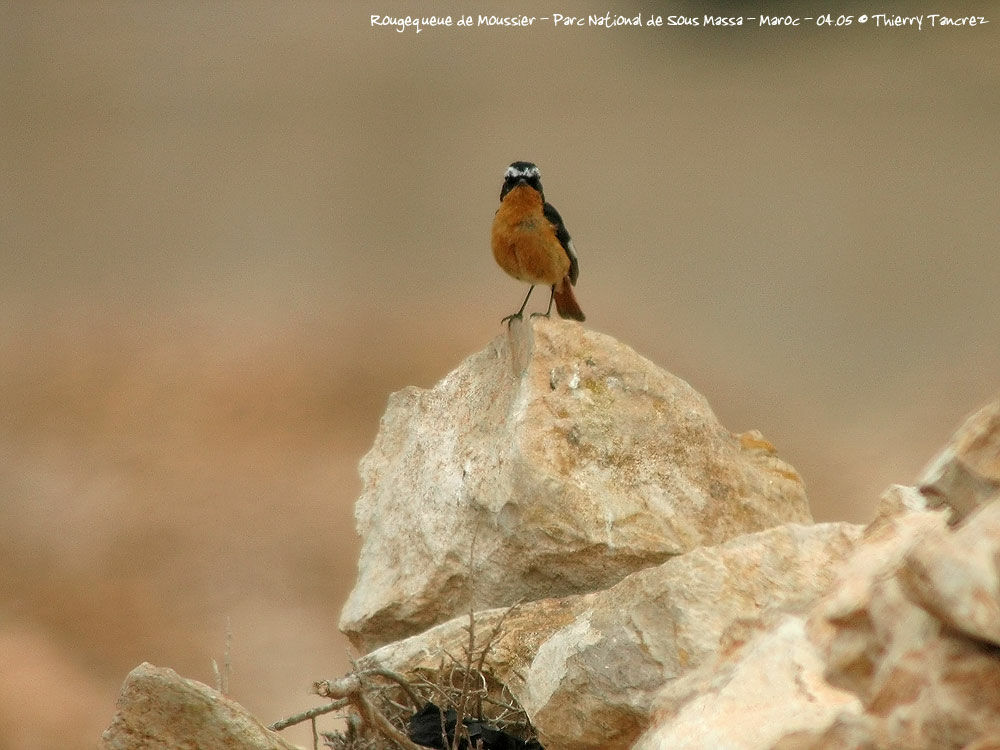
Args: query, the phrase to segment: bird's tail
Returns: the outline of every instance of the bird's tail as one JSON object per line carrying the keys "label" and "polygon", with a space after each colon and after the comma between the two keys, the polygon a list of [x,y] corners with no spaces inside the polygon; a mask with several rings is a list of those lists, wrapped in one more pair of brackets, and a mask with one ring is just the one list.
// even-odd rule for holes
{"label": "bird's tail", "polygon": [[567,276],[563,278],[560,284],[555,285],[553,292],[553,296],[556,306],[558,312],[561,317],[581,321],[585,321],[585,316],[578,303],[574,295],[570,278]]}

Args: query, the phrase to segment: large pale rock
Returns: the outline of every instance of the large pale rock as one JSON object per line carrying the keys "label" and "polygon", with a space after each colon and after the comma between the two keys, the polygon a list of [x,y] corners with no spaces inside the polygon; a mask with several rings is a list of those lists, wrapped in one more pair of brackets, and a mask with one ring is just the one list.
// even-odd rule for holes
{"label": "large pale rock", "polygon": [[567,321],[536,319],[501,336],[430,389],[407,388],[391,397],[374,445],[361,464],[363,490],[356,507],[357,526],[363,541],[357,583],[341,613],[340,627],[362,651],[405,637],[467,610],[471,601],[479,608],[604,589],[631,573],[694,548],[785,523],[811,521],[800,477],[757,432],[735,436],[720,425],[702,395],[613,339]]}
{"label": "large pale rock", "polygon": [[299,750],[262,725],[241,706],[204,684],[179,677],[175,671],[143,663],[130,672],[123,686],[119,700],[119,709],[110,726],[103,734],[100,745],[101,750],[174,750],[181,747],[202,750]]}
{"label": "large pale rock", "polygon": [[916,482],[931,506],[944,506],[952,509],[952,523],[959,521],[1000,493],[1000,399],[997,399],[970,416],[956,432],[946,446],[926,467]]}
{"label": "large pale rock", "polygon": [[[745,628],[779,611],[803,612],[823,593],[832,580],[837,563],[849,554],[862,529],[848,524],[825,524],[810,526],[786,525],[735,539],[714,547],[700,548],[631,575],[606,591],[522,604],[506,615],[502,609],[476,613],[476,633],[490,634],[499,619],[505,616],[500,635],[489,652],[486,667],[494,681],[505,684],[525,709],[548,750],[576,748],[627,748],[648,722],[653,698],[665,683],[715,655],[733,628]],[[460,617],[417,636],[384,647],[367,656],[362,666],[376,664],[406,673],[433,672],[440,666],[442,654],[460,654],[468,639],[466,617]]]}

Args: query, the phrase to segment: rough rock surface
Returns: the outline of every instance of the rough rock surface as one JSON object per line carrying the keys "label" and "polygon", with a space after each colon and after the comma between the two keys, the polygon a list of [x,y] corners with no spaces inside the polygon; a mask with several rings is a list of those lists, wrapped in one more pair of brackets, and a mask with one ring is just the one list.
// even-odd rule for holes
{"label": "rough rock surface", "polygon": [[123,686],[119,700],[119,709],[111,725],[103,734],[100,745],[101,750],[174,750],[181,748],[208,750],[299,750],[262,725],[241,706],[204,684],[180,677],[172,670],[143,663],[130,672]]}
{"label": "rough rock surface", "polygon": [[997,399],[970,416],[956,432],[947,445],[926,467],[917,483],[931,506],[943,505],[952,509],[952,523],[959,521],[1000,493],[1000,399]]}
{"label": "rough rock surface", "polygon": [[714,746],[751,750],[852,750],[858,748],[912,750],[940,748],[988,747],[987,738],[1000,727],[1000,660],[996,608],[1000,595],[1000,503],[986,506],[956,530],[949,529],[945,512],[918,510],[920,494],[913,488],[895,487],[883,501],[883,509],[897,507],[898,515],[884,514],[867,528],[861,544],[841,569],[835,587],[804,618],[789,617],[776,628],[753,634],[741,648],[719,652],[715,659],[664,687],[657,699],[653,725],[636,745],[637,750],[698,748]]}
{"label": "rough rock surface", "polygon": [[[531,718],[547,750],[578,748],[627,748],[647,724],[652,700],[662,685],[714,655],[733,627],[745,628],[779,611],[804,612],[831,584],[837,565],[852,549],[862,529],[849,524],[822,524],[810,526],[787,525],[740,537],[717,546],[700,548],[629,576],[607,590],[588,595],[524,603],[508,615],[485,664],[493,678],[507,685]],[[467,638],[467,617],[460,618],[372,653],[365,661],[409,674],[437,669],[442,653],[459,654]],[[489,634],[504,610],[476,613],[476,631]]]}
{"label": "rough rock surface", "polygon": [[[469,645],[469,602],[481,607],[473,616],[476,649],[491,644],[473,683],[524,709],[547,750],[728,748],[740,750],[1000,750],[1000,401],[970,417],[913,488],[896,484],[883,494],[870,525],[810,524],[800,480],[757,432],[734,436],[721,427],[699,394],[615,341],[568,322],[521,323],[429,390],[408,389],[393,396],[374,447],[363,463],[364,490],[356,511],[364,543],[357,586],[342,615],[341,625],[361,648],[382,645],[359,662],[360,668],[387,667],[447,699],[456,664]],[[114,722],[104,735],[101,748],[291,748],[236,705],[211,689],[145,663],[128,675]]]}
{"label": "rough rock surface", "polygon": [[811,521],[800,477],[757,432],[734,436],[720,425],[704,398],[687,385],[612,338],[565,321],[537,319],[512,328],[428,390],[409,387],[391,396],[373,447],[361,464],[363,491],[356,508],[357,526],[363,542],[357,583],[342,612],[339,626],[362,652],[420,631],[465,611],[471,602],[488,607],[604,589],[631,573],[694,548],[785,523]]}
{"label": "rough rock surface", "polygon": [[849,566],[834,594],[819,605],[815,614],[816,640],[824,646],[828,681],[857,695],[862,701],[871,742],[877,747],[906,748],[959,748],[1000,727],[1000,646],[994,620],[1000,587],[1000,505],[993,503],[968,518],[962,528],[951,530],[940,512],[911,513],[875,530]]}

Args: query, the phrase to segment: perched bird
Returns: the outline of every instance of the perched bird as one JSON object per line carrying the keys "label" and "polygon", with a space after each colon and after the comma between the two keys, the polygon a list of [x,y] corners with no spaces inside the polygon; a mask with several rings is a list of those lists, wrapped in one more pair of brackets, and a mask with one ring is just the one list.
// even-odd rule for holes
{"label": "perched bird", "polygon": [[570,237],[557,210],[545,201],[538,167],[530,162],[518,161],[511,164],[506,171],[500,195],[500,204],[492,224],[492,251],[499,266],[510,275],[532,285],[518,312],[504,318],[509,324],[512,319],[521,317],[534,286],[542,284],[552,287],[546,317],[550,316],[553,300],[561,317],[583,321],[585,317],[575,298],[572,288],[578,278],[578,260]]}

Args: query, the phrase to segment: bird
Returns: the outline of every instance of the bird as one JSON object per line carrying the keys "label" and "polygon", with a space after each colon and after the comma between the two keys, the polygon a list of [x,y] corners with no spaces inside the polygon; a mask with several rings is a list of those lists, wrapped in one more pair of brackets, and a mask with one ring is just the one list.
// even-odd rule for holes
{"label": "bird", "polygon": [[500,195],[500,205],[494,216],[491,234],[492,252],[497,263],[508,275],[531,285],[521,307],[517,312],[502,319],[509,326],[514,319],[520,319],[535,285],[548,285],[551,289],[548,309],[543,315],[549,318],[554,301],[560,317],[581,321],[586,319],[573,293],[579,270],[578,259],[570,236],[558,211],[545,200],[538,167],[529,161],[515,161],[506,169]]}

